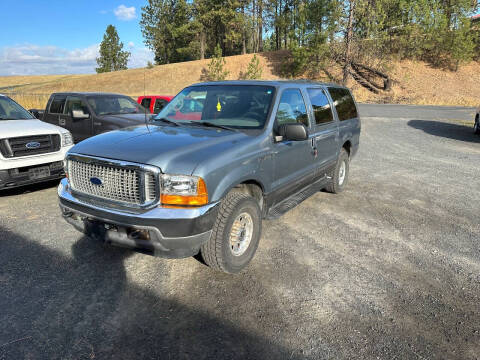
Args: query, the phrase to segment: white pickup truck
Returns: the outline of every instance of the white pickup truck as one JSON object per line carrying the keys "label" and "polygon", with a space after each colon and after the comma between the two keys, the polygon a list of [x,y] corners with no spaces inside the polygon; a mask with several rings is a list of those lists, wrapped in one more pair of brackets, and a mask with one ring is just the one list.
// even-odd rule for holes
{"label": "white pickup truck", "polygon": [[73,146],[73,140],[70,132],[60,127],[43,122],[35,118],[26,110],[7,96],[0,94],[0,190],[64,177],[63,162],[66,153]]}

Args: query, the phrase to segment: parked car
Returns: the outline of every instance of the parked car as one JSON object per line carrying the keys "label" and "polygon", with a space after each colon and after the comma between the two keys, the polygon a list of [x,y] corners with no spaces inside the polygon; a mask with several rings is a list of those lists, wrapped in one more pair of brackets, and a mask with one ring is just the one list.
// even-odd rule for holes
{"label": "parked car", "polygon": [[137,102],[143,106],[145,108],[149,109],[150,113],[154,114],[158,114],[173,98],[173,96],[157,95],[144,95],[146,96],[142,96],[138,97]]}
{"label": "parked car", "polygon": [[35,118],[25,109],[9,97],[0,94],[0,190],[29,184],[64,177],[63,162],[67,151],[73,146],[72,134],[63,128],[45,123]]}
{"label": "parked car", "polygon": [[474,132],[475,134],[480,135],[480,108],[478,108],[477,111],[475,118],[474,127]]}
{"label": "parked car", "polygon": [[[131,127],[94,137],[76,145],[67,155],[66,168],[68,178],[62,180],[58,192],[64,218],[77,229],[91,237],[155,255],[174,258],[191,256],[200,253],[205,263],[213,268],[230,273],[238,272],[250,262],[259,244],[263,219],[278,217],[309,196],[322,189],[337,194],[347,186],[350,161],[358,151],[361,126],[356,104],[349,90],[341,86],[318,83],[267,81],[227,81],[193,85],[184,89],[146,126]],[[176,120],[175,115],[186,99],[201,99],[203,106],[200,120]],[[197,115],[198,109],[192,108],[191,113]]]}
{"label": "parked car", "polygon": [[79,142],[85,139],[98,134],[134,125],[143,124],[150,115],[149,111],[144,108],[129,97],[124,95],[108,93],[88,93],[71,92],[67,93],[56,93],[52,94],[47,104],[42,120],[52,124],[58,125],[67,129],[72,133],[75,143]]}
{"label": "parked car", "polygon": [[36,118],[41,120],[43,118],[44,110],[38,109],[29,109],[29,112]]}

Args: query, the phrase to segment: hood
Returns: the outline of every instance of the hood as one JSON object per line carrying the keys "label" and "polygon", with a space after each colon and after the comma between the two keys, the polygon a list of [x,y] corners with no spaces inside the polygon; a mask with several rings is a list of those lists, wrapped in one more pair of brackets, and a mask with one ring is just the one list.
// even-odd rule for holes
{"label": "hood", "polygon": [[5,138],[36,135],[55,134],[59,134],[62,128],[36,119],[28,119],[24,120],[0,120],[0,137]]}
{"label": "hood", "polygon": [[[131,126],[135,125],[144,124],[145,122],[145,114],[116,114],[112,115],[103,115],[99,116],[99,119],[110,121],[115,122],[113,123],[121,124],[124,126]],[[148,119],[152,116],[151,114],[147,114],[147,119]]]}
{"label": "hood", "polygon": [[134,162],[160,167],[163,172],[175,174],[191,174],[195,168],[197,164],[215,154],[225,153],[254,138],[242,132],[236,132],[228,130],[190,126],[177,126],[149,125],[126,128],[102,134],[83,141],[73,147],[71,152],[80,154]]}

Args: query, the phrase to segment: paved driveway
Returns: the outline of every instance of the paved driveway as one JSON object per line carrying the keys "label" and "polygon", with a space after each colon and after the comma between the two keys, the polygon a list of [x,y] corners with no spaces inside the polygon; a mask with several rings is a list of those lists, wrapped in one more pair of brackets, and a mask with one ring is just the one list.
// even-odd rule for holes
{"label": "paved driveway", "polygon": [[471,109],[361,105],[363,128],[361,148],[351,167],[351,181],[347,191],[339,195],[318,193],[276,221],[266,221],[259,250],[251,265],[241,274],[234,276],[214,272],[193,259],[165,260],[99,244],[81,236],[59,217],[54,183],[0,194],[0,359],[341,359],[480,359],[480,138],[472,135],[473,114]]}

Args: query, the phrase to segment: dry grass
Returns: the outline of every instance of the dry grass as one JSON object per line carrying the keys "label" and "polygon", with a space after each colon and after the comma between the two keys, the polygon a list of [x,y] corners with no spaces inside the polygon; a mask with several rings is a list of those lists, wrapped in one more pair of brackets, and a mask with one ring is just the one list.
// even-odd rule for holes
{"label": "dry grass", "polygon": [[480,91],[478,91],[480,80],[480,63],[473,62],[460,68],[458,72],[456,72],[434,68],[427,63],[415,61],[403,61],[393,63],[391,77],[395,81],[391,92],[379,96],[371,93],[357,84],[353,85],[354,90],[358,101],[378,103],[392,103],[426,105],[469,106],[474,106],[476,107],[480,105]]}
{"label": "dry grass", "polygon": [[[144,93],[159,94],[175,94],[185,86],[200,81],[203,69],[207,67],[209,60],[199,60],[185,63],[156,66],[151,69],[133,69],[109,73],[90,75],[65,75],[0,77],[0,92],[15,94],[11,96],[27,108],[44,108],[50,93],[61,91],[101,91],[122,93],[135,97]],[[424,62],[402,61],[391,63],[391,74],[394,81],[393,90],[388,93],[377,95],[370,92],[353,81],[348,84],[353,90],[359,102],[446,105],[478,106],[480,99],[478,88],[480,81],[480,63],[475,63],[462,67],[457,73],[433,68]],[[281,79],[280,73],[281,63],[286,54],[284,51],[273,53],[262,53],[258,57],[263,68],[262,78],[266,80]],[[230,73],[228,79],[238,79],[245,70],[253,54],[226,57],[226,68]],[[333,63],[325,72],[319,72],[318,79],[324,81],[338,81],[341,77],[341,69]]]}

